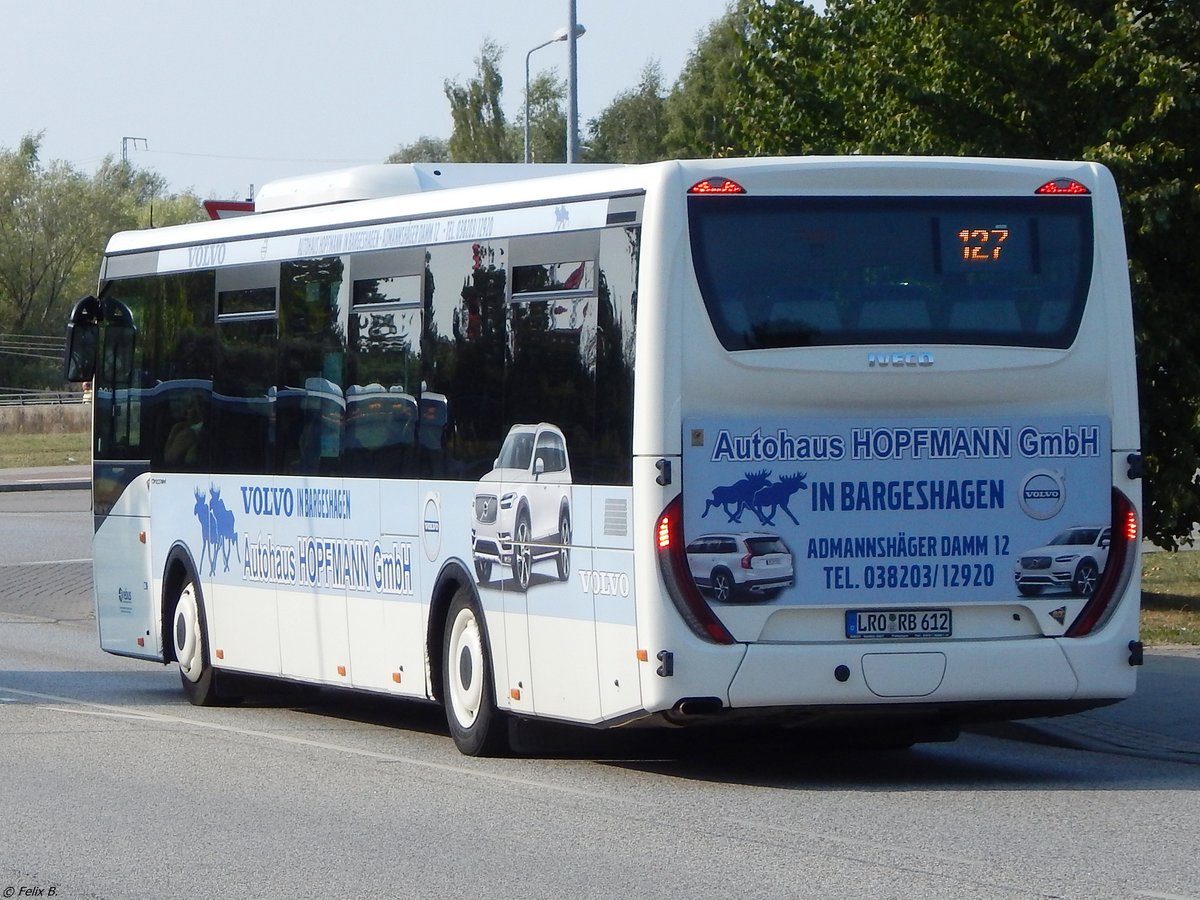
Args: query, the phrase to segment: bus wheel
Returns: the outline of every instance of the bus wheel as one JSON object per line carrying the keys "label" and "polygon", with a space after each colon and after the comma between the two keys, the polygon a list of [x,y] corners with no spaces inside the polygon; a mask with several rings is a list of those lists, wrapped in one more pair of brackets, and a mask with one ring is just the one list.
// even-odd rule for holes
{"label": "bus wheel", "polygon": [[490,661],[481,617],[471,591],[466,588],[459,588],[452,600],[447,615],[443,647],[442,691],[450,733],[459,751],[468,756],[498,756],[507,750],[507,723],[495,704]]}
{"label": "bus wheel", "polygon": [[512,568],[514,577],[520,590],[525,592],[530,584],[532,563],[532,549],[530,542],[531,531],[528,513],[523,511],[518,517],[514,535],[513,557]]}
{"label": "bus wheel", "polygon": [[1091,597],[1095,591],[1098,581],[1099,571],[1095,562],[1090,559],[1083,559],[1078,565],[1072,583],[1073,592],[1078,596],[1086,599]]}
{"label": "bus wheel", "polygon": [[201,614],[202,602],[194,582],[188,581],[181,589],[175,605],[172,628],[175,654],[179,667],[182,685],[189,701],[195,706],[209,706],[217,704],[215,673],[210,664]]}
{"label": "bus wheel", "polygon": [[559,529],[559,541],[562,546],[556,558],[559,581],[567,581],[570,575],[570,554],[571,528],[569,514],[564,510],[561,515]]}

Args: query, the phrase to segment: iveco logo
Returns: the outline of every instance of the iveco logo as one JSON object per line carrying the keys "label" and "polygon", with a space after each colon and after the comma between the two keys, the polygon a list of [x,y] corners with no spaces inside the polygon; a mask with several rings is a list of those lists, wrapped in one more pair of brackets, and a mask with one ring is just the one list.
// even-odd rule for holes
{"label": "iveco logo", "polygon": [[934,355],[930,352],[868,352],[867,360],[869,367],[888,367],[893,368],[916,367],[932,367],[934,363]]}

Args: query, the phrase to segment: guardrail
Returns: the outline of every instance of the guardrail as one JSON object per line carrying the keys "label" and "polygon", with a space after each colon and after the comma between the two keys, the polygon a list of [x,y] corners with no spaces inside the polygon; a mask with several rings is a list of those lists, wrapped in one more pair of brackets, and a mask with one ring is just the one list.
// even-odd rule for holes
{"label": "guardrail", "polygon": [[78,392],[66,391],[44,391],[6,388],[0,388],[0,407],[17,406],[62,405],[82,404],[90,399],[90,395]]}

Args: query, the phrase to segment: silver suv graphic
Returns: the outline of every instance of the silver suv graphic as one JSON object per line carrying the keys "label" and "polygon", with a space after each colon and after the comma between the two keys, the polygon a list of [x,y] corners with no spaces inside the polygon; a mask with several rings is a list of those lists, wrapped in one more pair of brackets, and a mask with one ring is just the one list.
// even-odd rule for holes
{"label": "silver suv graphic", "polygon": [[1094,593],[1108,558],[1111,529],[1106,526],[1073,526],[1062,531],[1046,545],[1025,551],[1018,559],[1014,573],[1017,590],[1024,596],[1036,596],[1046,588],[1067,589],[1074,596],[1089,598]]}
{"label": "silver suv graphic", "polygon": [[482,477],[476,486],[473,504],[472,546],[475,570],[480,586],[490,581],[494,564],[511,567],[513,581],[522,592],[528,589],[534,564],[540,560],[555,559],[558,579],[566,581],[570,574],[571,503],[571,474],[565,439],[559,428],[549,423],[512,425],[491,471]]}
{"label": "silver suv graphic", "polygon": [[686,550],[691,574],[699,587],[710,590],[716,601],[728,603],[745,596],[773,597],[794,583],[793,556],[783,540],[776,535],[764,532],[720,533],[702,535],[689,543]]}

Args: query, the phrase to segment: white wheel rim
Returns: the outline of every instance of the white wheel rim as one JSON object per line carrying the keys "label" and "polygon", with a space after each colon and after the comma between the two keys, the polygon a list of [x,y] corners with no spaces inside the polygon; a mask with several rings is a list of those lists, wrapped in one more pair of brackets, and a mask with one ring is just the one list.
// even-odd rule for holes
{"label": "white wheel rim", "polygon": [[570,575],[570,551],[569,546],[571,538],[570,523],[565,519],[560,529],[560,540],[563,546],[560,552],[560,563],[564,580]]}
{"label": "white wheel rim", "polygon": [[176,606],[173,621],[173,632],[176,656],[181,673],[190,681],[197,682],[202,674],[203,651],[203,640],[200,634],[198,608],[193,584],[189,583],[182,590]]}
{"label": "white wheel rim", "polygon": [[529,582],[532,562],[531,557],[532,549],[528,546],[529,530],[523,519],[518,526],[516,537],[516,547],[514,547],[516,576],[519,584],[524,587]]}
{"label": "white wheel rim", "polygon": [[724,602],[728,600],[731,592],[728,580],[724,575],[718,575],[714,581],[716,585],[716,597],[719,601]]}
{"label": "white wheel rim", "polygon": [[446,663],[450,678],[449,698],[456,720],[465,728],[471,727],[478,716],[482,702],[484,673],[482,640],[477,621],[471,609],[464,608],[457,614],[452,625],[449,647],[449,658]]}

